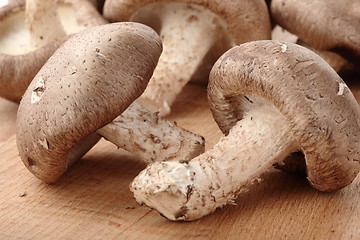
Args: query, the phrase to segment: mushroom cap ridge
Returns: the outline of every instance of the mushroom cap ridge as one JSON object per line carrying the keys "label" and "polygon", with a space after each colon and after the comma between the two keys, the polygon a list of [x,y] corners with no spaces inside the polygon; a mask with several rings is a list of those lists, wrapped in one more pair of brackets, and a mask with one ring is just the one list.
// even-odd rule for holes
{"label": "mushroom cap ridge", "polygon": [[29,170],[37,177],[46,182],[55,182],[76,159],[72,159],[73,151],[84,148],[78,144],[86,142],[86,138],[121,114],[132,102],[142,94],[152,74],[162,50],[161,39],[152,29],[141,24],[133,23],[114,23],[90,28],[73,36],[61,46],[47,62],[35,77],[26,91],[20,103],[17,119],[17,144],[21,159]]}
{"label": "mushroom cap ridge", "polygon": [[358,105],[354,97],[343,81],[331,67],[321,58],[310,50],[295,44],[264,40],[243,44],[228,51],[218,60],[211,71],[208,89],[209,104],[214,117],[221,130],[226,134],[237,121],[241,120],[245,113],[241,108],[243,99],[247,94],[260,96],[273,104],[284,116],[292,130],[291,134],[298,143],[299,149],[304,153],[307,167],[307,178],[316,189],[323,191],[332,191],[348,185],[356,176],[360,169],[360,150],[359,146],[360,132],[360,113]]}
{"label": "mushroom cap ridge", "polygon": [[265,1],[261,0],[226,1],[222,0],[161,0],[107,0],[105,3],[103,16],[111,22],[120,21],[129,21],[131,17],[140,7],[157,2],[167,3],[176,2],[181,2],[200,5],[210,10],[222,18],[227,25],[227,29],[230,35],[235,41],[236,44],[249,41],[256,39],[271,39],[271,33],[270,18]]}

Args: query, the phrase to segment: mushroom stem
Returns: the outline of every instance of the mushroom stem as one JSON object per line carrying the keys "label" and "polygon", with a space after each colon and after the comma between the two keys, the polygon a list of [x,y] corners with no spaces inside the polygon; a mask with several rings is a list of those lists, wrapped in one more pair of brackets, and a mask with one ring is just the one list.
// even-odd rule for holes
{"label": "mushroom stem", "polygon": [[157,161],[180,160],[189,160],[204,152],[204,139],[200,136],[187,131],[173,123],[158,116],[158,113],[151,113],[135,101],[133,104],[111,123],[96,132],[120,148],[127,150],[137,157],[149,163]]}
{"label": "mushroom stem", "polygon": [[194,74],[204,58],[219,36],[220,26],[218,17],[214,14],[200,6],[180,3],[166,4],[152,4],[148,6],[149,9],[138,12],[138,15],[134,16],[133,20],[141,22],[148,22],[144,19],[153,18],[143,15],[147,12],[160,18],[161,26],[159,33],[162,40],[164,49],[161,55],[157,66],[146,90],[140,98],[141,103],[150,110],[155,111],[159,111],[161,115],[167,115],[170,111],[170,107],[175,100],[178,94]]}
{"label": "mushroom stem", "polygon": [[26,15],[26,25],[29,31],[31,44],[32,46],[37,48],[42,46],[56,39],[59,39],[67,35],[61,23],[57,10],[57,5],[56,0],[26,0],[25,17]]}
{"label": "mushroom stem", "polygon": [[137,201],[156,209],[169,219],[189,221],[197,219],[213,212],[218,208],[234,201],[240,193],[247,190],[249,186],[260,180],[261,176],[275,164],[281,164],[285,157],[297,149],[297,145],[292,138],[288,125],[280,112],[271,105],[265,105],[252,110],[230,130],[229,134],[221,139],[212,149],[186,163],[173,162],[157,163],[148,166],[131,184],[131,188]]}

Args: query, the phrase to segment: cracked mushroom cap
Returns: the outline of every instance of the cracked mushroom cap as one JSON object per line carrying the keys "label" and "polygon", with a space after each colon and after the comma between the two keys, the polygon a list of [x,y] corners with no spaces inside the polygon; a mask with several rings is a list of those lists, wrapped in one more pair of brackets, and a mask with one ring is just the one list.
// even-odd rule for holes
{"label": "cracked mushroom cap", "polygon": [[265,2],[261,0],[249,0],[235,1],[213,0],[208,1],[200,0],[182,0],[178,1],[170,0],[121,0],[106,0],[104,7],[104,15],[110,22],[123,21],[129,21],[136,13],[140,8],[149,4],[161,2],[162,3],[180,2],[199,5],[211,11],[225,21],[227,31],[235,44],[251,41],[255,39],[270,39],[271,31],[269,16]]}
{"label": "cracked mushroom cap", "polygon": [[46,182],[55,182],[65,171],[72,164],[84,154],[99,140],[99,136],[95,133],[98,129],[109,123],[120,114],[137,98],[142,94],[152,74],[162,50],[161,39],[152,29],[141,24],[133,23],[115,23],[89,28],[73,36],[62,45],[47,62],[35,77],[24,94],[19,107],[17,119],[17,146],[22,160],[26,167],[37,177]]}
{"label": "cracked mushroom cap", "polygon": [[[6,6],[0,9],[0,97],[2,97],[15,102],[19,102],[28,85],[47,60],[55,51],[68,37],[52,41],[38,48],[30,46],[29,33],[25,25],[25,0],[14,0]],[[64,27],[67,34],[71,34],[87,27],[107,23],[97,11],[92,4],[84,0],[58,0],[58,12]]]}
{"label": "cracked mushroom cap", "polygon": [[275,21],[289,31],[295,34],[308,44],[320,50],[336,50],[345,55],[354,54],[360,57],[360,1],[356,0],[305,0],[301,1],[293,0],[272,0],[271,5],[271,14]]}
{"label": "cracked mushroom cap", "polygon": [[209,104],[214,117],[222,131],[227,135],[234,124],[245,116],[249,109],[264,104],[271,104],[281,112],[291,128],[291,133],[300,150],[305,156],[307,171],[307,178],[316,189],[323,191],[332,191],[348,185],[357,175],[360,169],[360,126],[360,110],[354,97],[344,82],[324,60],[309,50],[296,44],[265,40],[246,43],[234,48],[223,55],[214,66],[210,76],[208,91]]}

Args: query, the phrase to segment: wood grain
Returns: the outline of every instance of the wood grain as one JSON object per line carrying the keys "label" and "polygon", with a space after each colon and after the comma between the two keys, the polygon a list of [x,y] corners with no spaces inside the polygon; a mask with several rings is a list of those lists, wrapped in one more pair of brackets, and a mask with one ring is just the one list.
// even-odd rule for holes
{"label": "wood grain", "polygon": [[[262,182],[240,196],[235,206],[227,206],[204,218],[193,222],[172,222],[165,219],[156,212],[145,206],[138,206],[128,188],[131,180],[146,166],[127,153],[102,140],[80,161],[68,171],[57,184],[45,184],[31,175],[23,165],[18,155],[15,139],[16,104],[0,99],[0,239],[160,239],[360,239],[360,176],[348,187],[334,193],[321,193],[311,188],[305,179],[273,169],[266,173]],[[203,135],[207,141],[207,149],[217,142],[221,134],[213,120],[207,105],[205,88],[198,86],[187,86],[175,104],[173,113],[169,118],[185,128]],[[356,83],[351,83],[354,93],[360,97],[359,88]]]}

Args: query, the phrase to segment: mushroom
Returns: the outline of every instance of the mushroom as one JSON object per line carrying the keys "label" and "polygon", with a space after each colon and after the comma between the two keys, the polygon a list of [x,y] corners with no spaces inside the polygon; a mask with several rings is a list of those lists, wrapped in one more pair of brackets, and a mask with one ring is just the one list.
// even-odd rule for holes
{"label": "mushroom", "polygon": [[91,3],[85,0],[61,0],[57,1],[57,8],[54,0],[28,0],[25,7],[25,0],[17,0],[4,7],[0,11],[0,96],[12,101],[19,102],[24,92],[31,81],[46,61],[68,36],[89,26],[104,24],[106,22]]}
{"label": "mushroom", "polygon": [[288,155],[299,150],[305,155],[307,179],[314,188],[323,191],[334,191],[351,183],[360,170],[360,150],[359,146],[360,132],[360,112],[357,102],[345,83],[325,61],[313,52],[297,44],[263,40],[245,43],[226,52],[215,64],[210,74],[208,89],[209,104],[214,117],[225,136],[211,149],[188,162],[178,162],[174,161],[151,164],[135,178],[131,185],[136,200],[160,211],[163,215],[172,220],[194,220],[211,213],[226,204],[233,203],[240,193],[249,189],[253,183],[261,181],[262,174],[277,164],[281,164]]}
{"label": "mushroom", "polygon": [[101,14],[103,7],[105,0],[87,0],[90,2],[98,9]]}
{"label": "mushroom", "polygon": [[5,6],[9,4],[8,0],[1,0],[0,3],[0,8]]}
{"label": "mushroom", "polygon": [[[24,94],[18,110],[16,139],[20,157],[27,168],[37,177],[46,182],[56,182],[67,169],[87,152],[100,138],[99,134],[110,140],[114,140],[118,147],[126,149],[148,161],[164,161],[170,159],[190,159],[204,150],[204,141],[202,137],[193,134],[139,107],[137,103],[129,106],[144,90],[152,74],[162,50],[161,40],[157,34],[149,27],[136,23],[116,23],[89,28],[75,35],[65,42],[46,63],[35,77]],[[117,135],[118,139],[113,135],[116,131],[120,131]]]}
{"label": "mushroom", "polygon": [[332,50],[339,53],[350,61],[360,61],[360,1],[348,0],[339,1],[337,0],[306,0],[302,1],[292,0],[272,0],[271,5],[271,12],[272,16],[278,24],[297,36],[307,44],[320,50]]}
{"label": "mushroom", "polygon": [[207,69],[202,63],[209,65],[209,61],[205,58],[209,56],[213,59],[211,65],[228,49],[236,44],[259,39],[270,39],[271,29],[267,7],[263,0],[221,1],[217,0],[205,1],[183,0],[179,1],[167,0],[163,1],[149,0],[136,1],[128,0],[107,0],[104,6],[104,15],[110,22],[121,21],[133,21],[142,23],[150,26],[158,32],[163,42],[164,50],[147,88],[139,100],[152,111],[158,111],[163,115],[170,113],[170,107],[183,87],[192,77],[195,73],[202,72],[197,69]]}
{"label": "mushroom", "polygon": [[345,58],[339,54],[333,51],[327,50],[320,50],[310,46],[303,41],[299,39],[296,43],[305,47],[309,49],[317,54],[325,60],[334,70],[340,74],[340,73],[345,72],[350,72],[355,70],[353,64]]}
{"label": "mushroom", "polygon": [[273,28],[272,33],[272,40],[276,40],[289,42],[296,43],[308,48],[323,58],[335,71],[339,73],[340,72],[347,71],[353,68],[352,64],[346,59],[340,55],[332,51],[324,50],[320,50],[310,46],[300,39],[295,35],[289,32],[283,28],[278,25],[277,25]]}

